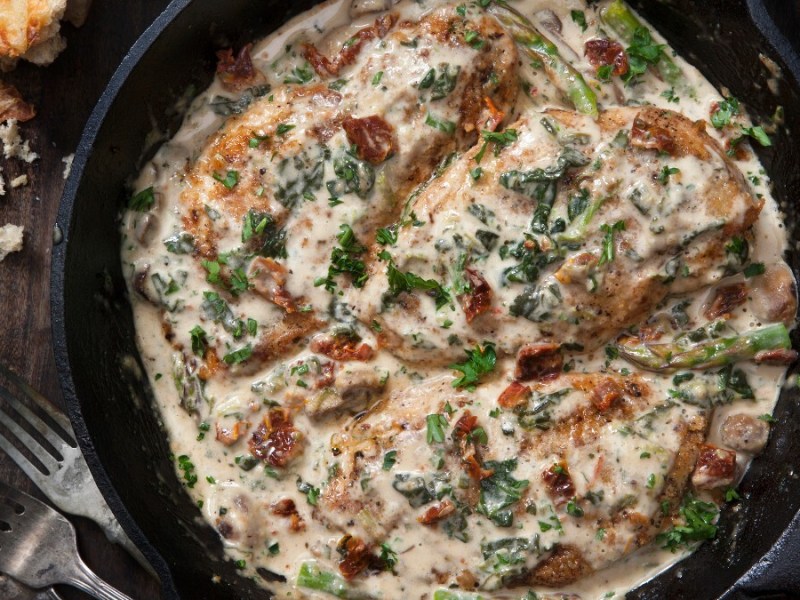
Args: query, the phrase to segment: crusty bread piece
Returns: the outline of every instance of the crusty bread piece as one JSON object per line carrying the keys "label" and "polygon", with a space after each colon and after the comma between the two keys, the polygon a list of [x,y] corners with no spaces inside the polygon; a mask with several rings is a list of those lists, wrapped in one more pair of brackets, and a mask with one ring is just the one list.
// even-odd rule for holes
{"label": "crusty bread piece", "polygon": [[81,27],[86,20],[91,4],[91,0],[67,0],[67,4],[66,11],[64,15],[64,19],[76,27]]}
{"label": "crusty bread piece", "polygon": [[18,90],[12,85],[4,82],[0,79],[0,123],[10,119],[15,119],[19,121],[27,121],[34,117],[36,112],[33,106],[25,102]]}
{"label": "crusty bread piece", "polygon": [[6,224],[0,228],[0,261],[4,260],[8,254],[22,250],[23,245],[23,235],[24,227],[11,224]]}
{"label": "crusty bread piece", "polygon": [[0,68],[7,70],[12,69],[20,57],[40,65],[49,65],[66,45],[59,34],[61,17],[65,14],[67,0],[0,0]]}

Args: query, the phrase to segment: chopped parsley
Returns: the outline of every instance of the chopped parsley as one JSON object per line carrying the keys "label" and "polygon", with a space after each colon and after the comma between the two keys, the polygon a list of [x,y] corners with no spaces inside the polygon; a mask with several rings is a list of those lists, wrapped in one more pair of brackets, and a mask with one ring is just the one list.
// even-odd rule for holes
{"label": "chopped parsley", "polygon": [[373,86],[377,86],[379,85],[384,74],[384,71],[381,70],[376,73],[373,77],[371,82]]}
{"label": "chopped parsley", "polygon": [[409,272],[404,273],[397,269],[388,253],[384,251],[379,254],[380,259],[388,260],[387,270],[386,272],[389,285],[389,289],[384,295],[384,300],[395,298],[400,294],[404,292],[410,292],[416,289],[425,292],[435,300],[437,311],[451,302],[451,298],[449,294],[438,281],[431,279],[425,279],[415,274]]}
{"label": "chopped parsley", "polygon": [[295,67],[291,72],[283,81],[284,84],[304,84],[310,82],[314,76],[314,72],[307,63],[299,67]]}
{"label": "chopped parsley", "polygon": [[321,492],[320,488],[314,486],[298,477],[296,484],[298,491],[306,495],[307,501],[309,505],[316,506]]}
{"label": "chopped parsley", "polygon": [[637,77],[645,72],[649,65],[656,65],[660,60],[662,56],[664,45],[659,44],[655,44],[648,29],[644,27],[637,27],[634,32],[631,44],[626,51],[628,56],[629,68],[627,72],[621,77],[626,84],[632,83]]}
{"label": "chopped parsley", "polygon": [[426,440],[428,444],[439,443],[443,443],[445,440],[445,435],[444,430],[448,425],[447,419],[442,415],[438,413],[426,415]]}
{"label": "chopped parsley", "polygon": [[664,548],[674,551],[683,546],[689,546],[694,542],[715,538],[717,527],[714,522],[719,512],[718,507],[712,503],[705,502],[688,495],[679,509],[679,513],[685,524],[676,526],[657,535],[657,540],[662,543]]}
{"label": "chopped parsley", "polygon": [[216,172],[212,173],[212,177],[226,188],[230,190],[234,188],[238,184],[239,180],[239,175],[238,171],[234,170],[228,170],[224,176]]}
{"label": "chopped parsley", "polygon": [[584,510],[578,505],[576,500],[573,499],[568,501],[566,508],[567,513],[573,517],[580,518],[584,516]]}
{"label": "chopped parsley", "polygon": [[362,288],[368,279],[365,262],[357,258],[366,251],[366,247],[359,243],[351,227],[346,224],[342,224],[336,237],[339,243],[339,247],[334,247],[331,254],[331,262],[328,269],[327,277],[319,278],[313,282],[315,286],[324,285],[326,290],[333,293],[336,287],[335,277],[341,274],[351,274],[353,287]]}
{"label": "chopped parsley", "polygon": [[194,354],[202,356],[204,355],[208,344],[207,335],[204,329],[197,324],[190,332],[192,350]]}
{"label": "chopped parsley", "polygon": [[478,345],[472,350],[464,350],[467,355],[467,360],[462,363],[453,364],[448,367],[461,372],[463,375],[451,383],[454,388],[462,388],[468,391],[474,391],[483,376],[493,371],[496,364],[496,353],[493,343],[487,342],[483,346]]}
{"label": "chopped parsley", "polygon": [[573,22],[574,22],[581,28],[582,32],[586,31],[588,26],[586,20],[584,12],[579,10],[571,10],[570,15]]}
{"label": "chopped parsley", "polygon": [[376,233],[376,240],[379,244],[392,246],[396,245],[398,238],[398,234],[396,228],[394,226],[387,228],[379,228]]}
{"label": "chopped parsley", "polygon": [[731,122],[732,117],[740,114],[740,108],[739,101],[734,97],[728,97],[719,102],[716,109],[711,115],[711,123],[715,128],[720,129],[727,125]]}
{"label": "chopped parsley", "polygon": [[223,360],[225,363],[230,365],[243,363],[253,355],[252,346],[249,344],[239,349],[231,352],[224,355]]}
{"label": "chopped parsley", "polygon": [[448,63],[443,63],[438,66],[438,72],[433,68],[428,71],[418,85],[418,89],[422,90],[426,90],[430,89],[430,100],[434,101],[442,99],[446,97],[455,89],[460,71],[461,67],[457,65],[452,66]]}
{"label": "chopped parsley", "polygon": [[523,490],[528,487],[528,480],[516,480],[511,474],[517,467],[517,459],[511,459],[504,461],[488,461],[484,463],[484,467],[493,471],[492,475],[481,480],[480,485],[480,498],[477,508],[477,512],[484,515],[494,522],[498,527],[510,527],[513,522],[513,513],[509,507],[520,500]]}
{"label": "chopped parsley", "polygon": [[765,273],[765,267],[764,263],[752,263],[747,266],[743,271],[744,277],[749,278],[761,275]]}
{"label": "chopped parsley", "polygon": [[382,543],[380,547],[381,549],[380,555],[380,559],[383,563],[386,569],[392,571],[396,565],[398,561],[398,556],[396,552],[386,543]]}
{"label": "chopped parsley", "polygon": [[466,30],[464,37],[465,41],[474,49],[479,50],[485,45],[485,41],[480,38],[478,32],[471,30]]}
{"label": "chopped parsley", "polygon": [[662,169],[658,176],[658,180],[662,185],[666,185],[668,183],[670,176],[680,173],[680,169],[676,167],[670,167],[665,165]]}
{"label": "chopped parsley", "polygon": [[397,450],[391,450],[384,454],[382,469],[389,472],[396,463],[397,459]]}
{"label": "chopped parsley", "polygon": [[277,125],[276,131],[277,135],[284,135],[296,127],[294,124],[286,123],[281,123]]}
{"label": "chopped parsley", "polygon": [[623,231],[625,230],[625,221],[617,221],[612,225],[604,224],[600,226],[601,231],[605,234],[602,243],[602,248],[600,258],[598,262],[598,266],[612,262],[615,257],[615,250],[614,237],[616,232]]}
{"label": "chopped parsley", "polygon": [[140,212],[146,212],[154,205],[155,199],[154,188],[151,186],[133,195],[129,200],[128,207],[132,210]]}
{"label": "chopped parsley", "polygon": [[434,117],[429,111],[426,116],[425,124],[431,127],[439,130],[449,135],[453,135],[455,133],[456,125],[454,122],[447,120]]}
{"label": "chopped parsley", "polygon": [[497,132],[486,130],[482,130],[481,134],[484,141],[480,149],[474,158],[476,163],[480,164],[489,143],[492,142],[495,144],[494,149],[495,156],[497,156],[501,150],[518,139],[517,129],[509,128],[501,132]]}
{"label": "chopped parsley", "polygon": [[193,488],[199,479],[194,472],[195,468],[188,455],[181,455],[177,457],[179,469],[183,472],[184,479],[188,488]]}

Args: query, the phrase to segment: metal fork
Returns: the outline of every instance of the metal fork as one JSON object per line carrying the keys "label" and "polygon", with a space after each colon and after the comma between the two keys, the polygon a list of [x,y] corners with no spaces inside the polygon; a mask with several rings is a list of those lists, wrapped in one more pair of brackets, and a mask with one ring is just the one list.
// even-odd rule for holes
{"label": "metal fork", "polygon": [[5,575],[0,574],[0,597],[4,600],[62,600],[62,598],[57,594],[53,588],[49,588],[46,590],[35,590],[16,581]]}
{"label": "metal fork", "polygon": [[70,522],[58,512],[27,494],[0,483],[0,570],[21,582],[35,588],[42,588],[61,583],[71,585],[88,593],[100,600],[133,600],[102,580],[85,565],[78,554],[75,530]]}
{"label": "metal fork", "polygon": [[[151,565],[127,536],[112,513],[92,476],[66,415],[59,411],[38,392],[6,367],[0,364],[0,398],[5,401],[0,406],[0,422],[22,445],[28,449],[39,464],[29,459],[0,432],[0,446],[55,505],[64,512],[88,518],[96,522],[104,531],[108,539],[123,546],[152,576],[157,577]],[[52,427],[20,401],[20,396],[27,398],[58,426]],[[42,438],[38,440],[22,426],[25,423]]]}

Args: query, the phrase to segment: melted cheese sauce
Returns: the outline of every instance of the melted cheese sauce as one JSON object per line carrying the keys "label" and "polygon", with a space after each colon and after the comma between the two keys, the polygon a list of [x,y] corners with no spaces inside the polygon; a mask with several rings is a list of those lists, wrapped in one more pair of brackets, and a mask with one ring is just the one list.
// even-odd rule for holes
{"label": "melted cheese sauce", "polygon": [[[138,344],[176,460],[177,474],[242,571],[282,597],[413,598],[541,598],[568,594],[585,599],[619,596],[684,557],[692,547],[667,550],[657,541],[636,549],[640,523],[622,516],[627,508],[657,520],[689,423],[702,419],[706,443],[726,449],[731,442],[723,430],[730,417],[770,415],[783,382],[784,367],[741,360],[727,376],[744,378],[753,395],[721,381],[720,370],[644,371],[618,354],[611,338],[591,351],[562,347],[563,374],[534,386],[527,413],[500,409],[497,399],[514,380],[516,348],[530,339],[531,316],[511,328],[507,341],[474,331],[463,313],[420,293],[418,314],[387,301],[386,262],[373,262],[366,287],[356,287],[349,275],[330,276],[328,268],[342,225],[350,226],[360,244],[370,245],[376,229],[398,218],[408,195],[401,176],[451,141],[446,124],[460,122],[463,105],[433,95],[437,85],[448,87],[448,75],[471,72],[486,39],[457,47],[438,42],[423,29],[368,40],[353,63],[325,81],[327,91],[298,95],[297,89],[321,83],[300,50],[306,41],[330,57],[376,20],[383,3],[336,0],[298,17],[251,49],[252,63],[264,77],[251,87],[233,92],[219,80],[191,103],[181,128],[140,173],[134,190],[153,190],[152,205],[124,214],[122,258],[134,304]],[[746,150],[734,160],[752,194],[765,202],[748,238],[749,255],[732,269],[711,268],[700,285],[676,283],[644,322],[663,329],[660,342],[733,337],[777,323],[774,290],[780,288],[793,308],[792,280],[782,258],[787,236],[766,175],[754,154]],[[587,40],[614,35],[598,16],[606,3],[590,7],[578,1],[518,0],[513,5],[548,36],[595,90],[600,108],[654,106],[680,112],[692,121],[705,120],[723,98],[693,67],[672,56],[683,75],[679,85],[668,85],[651,68],[634,86],[600,81],[582,51]],[[469,227],[467,205],[405,215],[398,242],[385,246],[403,271],[443,282],[452,297],[458,295],[449,274],[458,260],[453,237],[483,228],[502,244],[524,238],[531,214],[501,213],[489,196],[482,201],[490,211]],[[505,496],[512,512],[488,509],[463,470],[450,435],[461,418],[476,415],[486,439],[481,458],[524,492]],[[514,83],[519,89],[499,132],[522,117],[521,146],[550,108],[572,109],[541,65],[521,54]],[[356,158],[335,115],[340,111],[383,115],[396,131],[395,155],[376,167]],[[574,416],[582,410],[600,376],[648,390],[625,411],[598,422],[589,444],[576,443]],[[284,465],[254,458],[248,443],[266,418],[274,429],[277,407],[288,410],[303,450]],[[658,209],[665,215],[716,174],[708,164],[685,157],[670,158]],[[285,249],[270,256],[286,270],[263,280],[264,293],[234,292],[236,275],[251,287],[260,275],[242,244],[272,227],[271,214],[285,233]],[[577,549],[591,572],[566,585],[522,584],[526,574],[564,546]],[[448,365],[466,359],[464,351],[483,341],[497,342],[497,364],[473,391],[451,385],[457,375]],[[479,5],[400,0],[390,11],[413,25],[436,10],[463,16],[477,29],[486,13]],[[342,331],[375,351],[368,361],[332,361],[308,340]],[[339,572],[345,534],[365,541],[384,570],[369,567],[347,582]],[[259,356],[257,350],[280,334],[266,325],[282,320],[289,297],[296,315],[311,315],[320,323]],[[642,174],[621,168],[595,179],[591,194],[629,196]],[[704,317],[718,287],[747,284],[746,298],[719,320]],[[246,128],[244,168],[234,169],[218,134]],[[559,464],[568,470],[570,498],[555,498],[541,472]],[[493,249],[478,259],[483,273],[500,274],[518,261]],[[444,499],[456,506],[455,515],[433,526],[418,523],[421,514]],[[589,124],[580,132],[598,162],[613,141]],[[498,313],[507,314],[522,286],[507,284],[494,290]],[[665,217],[671,236],[720,225]],[[633,237],[630,254],[647,255],[655,238]],[[386,328],[398,334],[408,350],[393,352],[382,338]],[[441,415],[446,440],[430,439],[431,415]],[[735,452],[739,480],[757,448]],[[724,145],[735,134],[708,126],[705,131]],[[249,204],[234,205],[228,192],[249,189]],[[734,483],[699,494],[719,502]],[[550,219],[570,220],[566,206],[556,205]],[[765,274],[745,277],[746,265],[764,265]],[[315,128],[323,121],[332,129],[321,144]],[[351,485],[338,497],[333,488],[349,476]],[[680,525],[676,504],[663,510]],[[315,583],[297,579],[302,564]],[[633,213],[643,227],[652,226],[644,213]],[[571,142],[553,138],[554,152]],[[456,83],[450,99],[467,93]],[[294,511],[275,509],[291,499]],[[566,422],[569,436],[553,434]],[[571,11],[585,15],[585,29]],[[433,86],[422,83],[433,72]]]}

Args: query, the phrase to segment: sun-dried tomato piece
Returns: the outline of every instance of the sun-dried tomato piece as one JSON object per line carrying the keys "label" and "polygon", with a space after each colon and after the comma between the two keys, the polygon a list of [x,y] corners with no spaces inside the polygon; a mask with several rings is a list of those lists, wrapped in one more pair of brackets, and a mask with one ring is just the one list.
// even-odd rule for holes
{"label": "sun-dried tomato piece", "polygon": [[471,414],[469,410],[466,410],[462,416],[458,419],[453,428],[453,438],[457,440],[465,438],[477,427],[477,417]]}
{"label": "sun-dried tomato piece", "polygon": [[289,498],[284,498],[272,504],[270,508],[272,513],[277,516],[288,517],[290,520],[290,530],[296,532],[301,531],[305,529],[305,524],[297,509],[295,502]]}
{"label": "sun-dried tomato piece", "polygon": [[216,71],[223,86],[230,91],[238,91],[251,86],[255,83],[258,78],[258,73],[254,67],[251,59],[250,52],[253,44],[247,44],[240,49],[239,53],[234,56],[233,50],[229,48],[217,52],[218,63]]}
{"label": "sun-dried tomato piece", "polygon": [[373,25],[360,30],[346,42],[338,54],[333,59],[329,59],[319,52],[316,47],[311,44],[303,44],[302,49],[303,56],[321,77],[337,76],[341,68],[354,62],[365,42],[374,38],[383,38],[394,25],[397,20],[397,14],[388,14],[378,18]]}
{"label": "sun-dried tomato piece", "polygon": [[263,422],[256,430],[249,441],[250,451],[255,457],[266,462],[275,467],[284,467],[296,456],[302,451],[303,435],[293,425],[290,414],[285,409],[273,407],[265,417]]}
{"label": "sun-dried tomato piece", "polygon": [[465,275],[470,287],[469,291],[461,297],[461,305],[466,317],[467,323],[471,323],[476,317],[490,309],[493,295],[492,289],[482,275],[473,269],[469,267],[465,269]]}
{"label": "sun-dried tomato piece", "polygon": [[677,146],[676,141],[672,134],[669,130],[654,123],[649,123],[637,116],[634,120],[633,126],[631,132],[631,144],[635,147],[654,150],[667,153],[674,156],[677,151]]}
{"label": "sun-dried tomato piece", "polygon": [[14,119],[23,122],[32,119],[36,114],[35,108],[30,104],[25,101],[19,91],[11,84],[0,81],[0,123],[10,119]]}
{"label": "sun-dried tomato piece", "polygon": [[250,425],[250,423],[243,421],[238,421],[230,428],[222,426],[218,423],[216,425],[216,440],[227,446],[231,446],[246,432]]}
{"label": "sun-dried tomato piece", "polygon": [[570,475],[566,464],[562,462],[553,465],[542,473],[542,478],[547,488],[547,492],[556,504],[565,502],[575,496],[575,487]]}
{"label": "sun-dried tomato piece", "polygon": [[359,158],[367,161],[374,165],[380,164],[395,152],[394,131],[393,127],[380,116],[374,115],[362,118],[353,118],[349,116],[343,120],[342,126],[346,133],[348,141],[356,146]]}
{"label": "sun-dried tomato piece", "polygon": [[278,501],[271,505],[271,510],[272,514],[279,516],[288,516],[297,512],[296,504],[291,498],[285,498]]}
{"label": "sun-dried tomato piece", "polygon": [[343,576],[348,580],[353,578],[369,566],[373,559],[370,551],[370,547],[361,539],[357,537],[349,535],[344,535],[337,544],[337,551],[342,557],[339,563],[339,569]]}
{"label": "sun-dried tomato piece", "polygon": [[486,109],[487,116],[484,122],[484,128],[490,131],[495,131],[505,118],[505,113],[497,107],[491,98],[487,96],[484,97],[484,102]]}
{"label": "sun-dried tomato piece", "polygon": [[473,452],[462,460],[463,465],[469,476],[476,481],[480,481],[489,477],[494,474],[494,470],[484,468],[479,462],[474,452]]}
{"label": "sun-dried tomato piece", "polygon": [[716,289],[714,298],[710,305],[705,309],[704,314],[708,320],[713,320],[722,317],[729,318],[732,310],[741,305],[746,301],[748,293],[748,288],[745,283],[740,282],[734,284],[723,286]]}
{"label": "sun-dried tomato piece", "polygon": [[609,377],[601,377],[597,379],[592,391],[590,398],[594,406],[601,412],[608,410],[614,403],[623,397],[624,388],[614,379]]}
{"label": "sun-dried tomato piece", "polygon": [[792,349],[771,349],[757,352],[753,359],[756,364],[770,363],[769,364],[789,365],[795,362],[798,358],[798,352]]}
{"label": "sun-dried tomato piece", "polygon": [[199,378],[204,381],[210,380],[214,375],[224,364],[220,361],[215,348],[210,347],[206,349],[204,357],[205,363],[197,371]]}
{"label": "sun-dried tomato piece", "polygon": [[254,291],[266,299],[281,307],[288,313],[296,312],[296,304],[295,300],[284,287],[286,282],[287,268],[270,257],[257,257],[252,260],[247,272],[247,276],[252,285]]}
{"label": "sun-dried tomato piece", "polygon": [[559,350],[559,345],[550,343],[536,343],[523,346],[518,352],[514,378],[521,381],[545,381],[556,378],[562,371],[563,358]]}
{"label": "sun-dried tomato piece", "polygon": [[701,447],[691,480],[693,485],[697,489],[712,489],[730,486],[733,482],[736,470],[736,451],[716,447],[712,445],[705,444]]}
{"label": "sun-dried tomato piece", "polygon": [[428,525],[432,525],[452,514],[456,509],[455,505],[450,499],[445,499],[440,502],[431,506],[417,519],[421,524]]}
{"label": "sun-dried tomato piece", "polygon": [[531,392],[530,387],[522,384],[518,381],[514,381],[501,393],[498,399],[498,404],[505,409],[512,409],[521,406],[527,402]]}
{"label": "sun-dried tomato piece", "polygon": [[623,75],[628,72],[629,68],[628,59],[627,55],[621,44],[615,41],[604,39],[595,39],[585,42],[584,53],[590,63],[597,69],[604,66],[614,66],[612,74],[618,76]]}
{"label": "sun-dried tomato piece", "polygon": [[313,352],[324,355],[336,361],[352,361],[352,360],[365,362],[371,360],[374,355],[374,349],[369,345],[346,335],[333,335],[331,336],[317,336],[312,341],[310,347]]}

